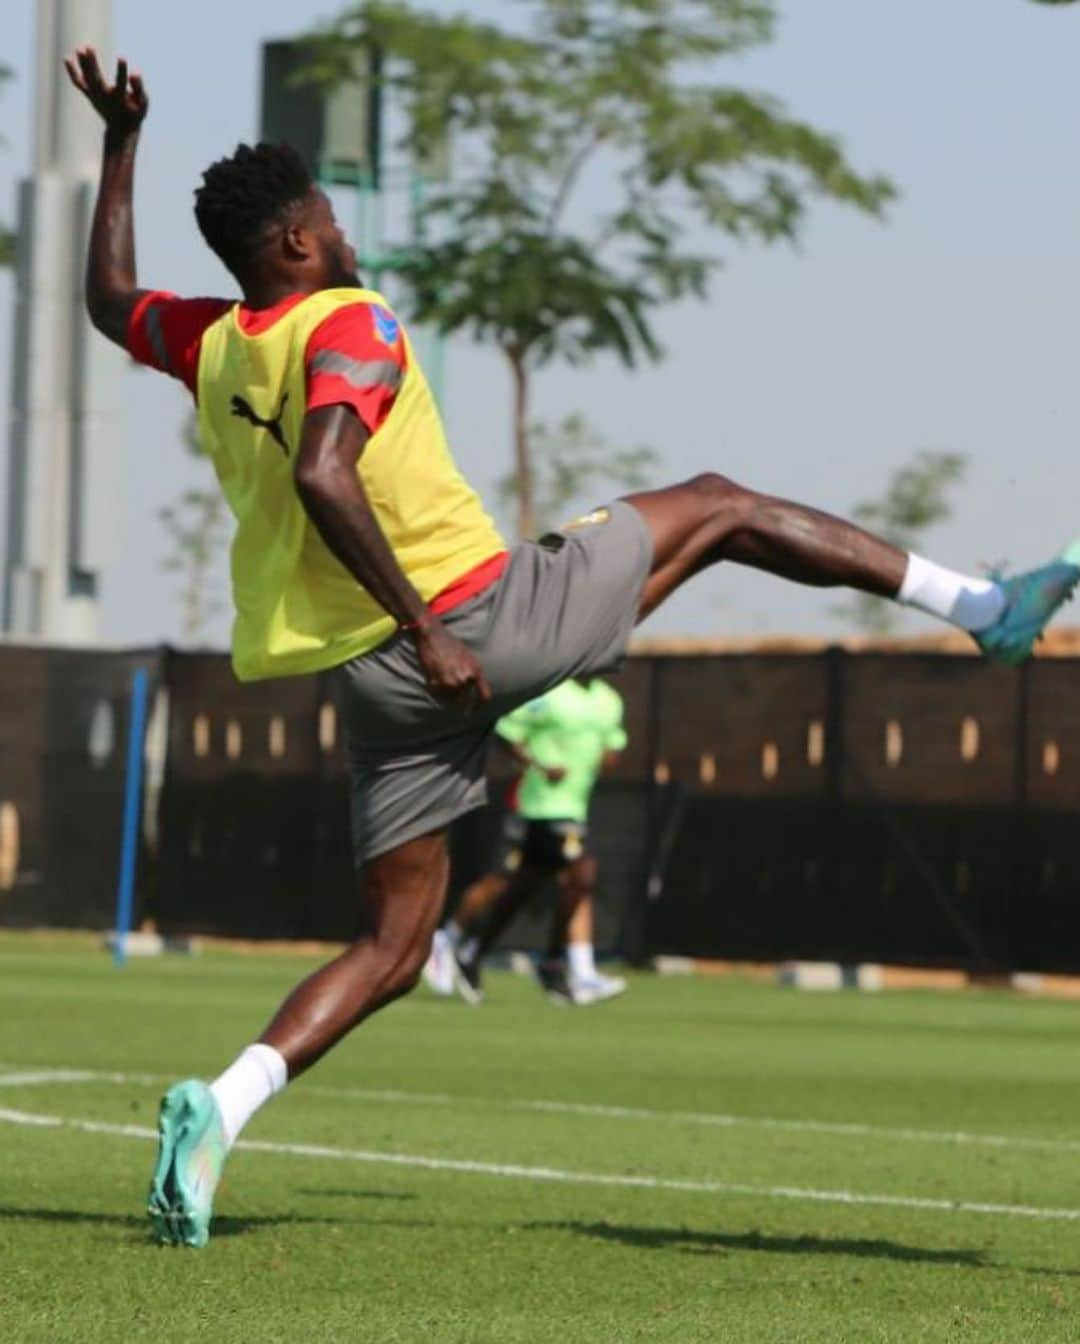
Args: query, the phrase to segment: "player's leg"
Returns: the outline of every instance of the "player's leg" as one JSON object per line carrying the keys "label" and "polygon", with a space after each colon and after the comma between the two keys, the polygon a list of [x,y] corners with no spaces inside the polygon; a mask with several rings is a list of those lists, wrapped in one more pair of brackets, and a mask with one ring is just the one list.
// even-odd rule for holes
{"label": "player's leg", "polygon": [[[469,1004],[475,1006],[482,1002],[482,964],[490,943],[485,937],[489,920],[495,932],[491,942],[517,911],[519,904],[512,891],[514,876],[512,872],[504,868],[485,875],[467,890],[457,911],[445,927],[436,934],[436,940],[444,939],[449,971],[449,993],[455,992]],[[509,897],[508,914],[500,914],[500,906]]]}
{"label": "player's leg", "polygon": [[482,1001],[481,975],[483,963],[501,936],[525,906],[545,883],[548,874],[526,862],[513,873],[500,894],[490,905],[483,916],[470,930],[470,936],[457,951],[455,958],[457,977],[456,987],[460,995],[468,1002],[475,1005]]}
{"label": "player's leg", "polygon": [[906,570],[906,555],[901,550],[836,517],[750,491],[721,476],[707,473],[670,488],[633,495],[627,499],[644,517],[653,540],[654,562],[642,599],[642,615],[648,614],[686,579],[723,558],[764,569],[798,582],[820,586],[845,585],[886,597],[897,596]]}
{"label": "player's leg", "polygon": [[302,1072],[372,1012],[410,991],[417,984],[445,898],[449,867],[446,832],[439,832],[405,844],[372,860],[364,870],[363,934],[345,952],[301,983],[286,999],[259,1040],[285,1058],[290,1080]]}
{"label": "player's leg", "polygon": [[568,865],[559,875],[560,895],[559,912],[553,928],[552,943],[560,954],[565,948],[567,985],[572,1002],[579,1006],[591,1005],[622,994],[627,988],[624,978],[602,974],[595,964],[595,901],[599,867],[594,856],[585,854]]}
{"label": "player's leg", "polygon": [[423,978],[432,991],[441,996],[452,996],[456,986],[456,957],[463,948],[468,949],[472,932],[479,927],[485,915],[510,886],[511,878],[507,871],[497,870],[483,875],[467,888],[453,914],[434,935],[430,954],[423,970]]}
{"label": "player's leg", "polygon": [[[551,1002],[560,1005],[574,1004],[568,973],[568,955],[571,939],[576,940],[575,954],[581,961],[584,953],[591,952],[592,925],[591,886],[587,869],[592,860],[583,854],[569,861],[562,854],[564,839],[549,828],[548,847],[559,856],[555,871],[557,886],[557,898],[554,904],[546,948],[536,964],[536,977],[540,989]],[[569,876],[580,864],[579,879],[576,883]],[[584,948],[579,940],[585,940]]]}
{"label": "player's leg", "polygon": [[364,870],[361,935],[347,951],[303,981],[283,1003],[258,1042],[248,1047],[211,1086],[191,1079],[172,1087],[163,1101],[159,1123],[160,1145],[150,1192],[149,1213],[159,1239],[177,1244],[204,1245],[208,1239],[213,1197],[228,1150],[254,1112],[371,1013],[412,989],[418,980],[444,900],[448,871],[446,836],[442,831],[411,841],[373,859]]}
{"label": "player's leg", "polygon": [[496,943],[520,911],[536,893],[546,880],[546,874],[529,865],[523,865],[505,886],[500,895],[492,904],[478,927],[474,931],[476,957],[481,960],[488,955]]}
{"label": "player's leg", "polygon": [[482,876],[467,889],[453,917],[448,923],[455,927],[461,940],[469,935],[493,906],[505,893],[511,885],[511,875],[505,871],[493,871]]}
{"label": "player's leg", "polygon": [[[481,976],[483,956],[486,948],[481,945],[489,916],[493,919],[493,928],[497,930],[505,917],[493,914],[500,901],[506,897],[525,858],[526,823],[516,812],[507,809],[503,817],[490,871],[471,885],[465,892],[454,913],[436,933],[432,945],[432,951],[424,971],[425,980],[438,993],[445,995],[456,992],[473,1006],[482,1002]],[[512,901],[507,915],[511,918],[519,906]]]}
{"label": "player's leg", "polygon": [[[591,953],[594,928],[593,898],[598,870],[595,859],[590,855],[584,855],[565,867],[558,875],[559,896],[552,922],[548,950],[550,956],[570,955],[570,949],[576,947],[587,948]],[[586,966],[582,969],[595,969]]]}
{"label": "player's leg", "polygon": [[985,650],[1009,662],[1025,657],[1041,629],[1071,593],[1080,577],[1080,552],[1070,552],[1044,568],[1003,583],[956,573],[898,548],[850,522],[806,506],[751,491],[719,475],[707,473],[671,488],[629,496],[627,500],[644,518],[653,543],[653,564],[641,600],[640,615],[645,617],[688,578],[723,559],[765,570],[798,583],[816,586],[844,586],[905,603],[975,634]]}

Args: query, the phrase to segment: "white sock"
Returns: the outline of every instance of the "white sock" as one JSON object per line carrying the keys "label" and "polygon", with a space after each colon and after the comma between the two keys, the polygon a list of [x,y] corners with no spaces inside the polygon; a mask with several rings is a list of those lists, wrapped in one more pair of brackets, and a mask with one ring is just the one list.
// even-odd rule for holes
{"label": "white sock", "polygon": [[464,935],[463,930],[455,921],[451,920],[442,928],[451,951],[456,951],[459,947]]}
{"label": "white sock", "polygon": [[572,942],[567,947],[570,980],[581,981],[593,979],[596,975],[593,943],[589,942]]}
{"label": "white sock", "polygon": [[456,950],[456,954],[462,961],[469,962],[475,960],[479,950],[479,939],[476,937],[471,937],[457,946]]}
{"label": "white sock", "polygon": [[1005,597],[1000,585],[991,580],[966,576],[939,566],[911,552],[908,558],[908,566],[897,599],[901,603],[915,608],[973,633],[984,630],[995,623],[1004,609]]}
{"label": "white sock", "polygon": [[285,1060],[277,1050],[265,1044],[257,1043],[247,1047],[229,1067],[209,1086],[221,1111],[227,1142],[231,1146],[246,1123],[257,1110],[285,1087],[287,1080],[287,1068]]}

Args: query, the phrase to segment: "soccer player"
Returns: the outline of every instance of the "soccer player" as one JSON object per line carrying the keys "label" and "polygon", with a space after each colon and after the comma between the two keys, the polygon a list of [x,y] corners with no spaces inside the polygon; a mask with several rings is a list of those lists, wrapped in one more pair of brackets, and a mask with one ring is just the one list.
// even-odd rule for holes
{"label": "soccer player", "polygon": [[454,916],[436,933],[424,976],[436,993],[451,994],[456,987],[469,1004],[481,1003],[481,967],[486,954],[528,899],[555,875],[561,894],[546,955],[536,968],[540,984],[552,1000],[582,1006],[601,1002],[625,991],[626,981],[599,973],[594,962],[593,905],[598,863],[586,848],[589,801],[601,769],[626,747],[622,700],[615,690],[597,678],[567,681],[501,719],[494,731],[507,742],[523,772],[515,787],[513,804],[506,814],[496,867],[468,887]]}
{"label": "soccer player", "polygon": [[110,84],[91,48],[80,48],[65,62],[72,82],[104,121],[103,162],[89,245],[85,300],[95,327],[140,360],[184,382],[196,398],[201,435],[232,513],[233,664],[242,680],[338,669],[348,739],[360,933],[350,947],[293,989],[262,1032],[211,1085],[185,1079],[163,1097],[149,1207],[156,1234],[166,1242],[203,1246],[208,1238],[213,1196],[230,1146],[254,1112],[372,1013],[415,987],[442,909],[447,879],[447,827],[484,800],[486,751],[495,720],[567,679],[617,665],[634,625],[692,576],[720,560],[748,565],[809,585],[843,585],[904,603],[971,632],[986,655],[1007,663],[1021,661],[1080,579],[1080,545],[1041,569],[1003,581],[972,578],[903,551],[839,518],[742,487],[716,472],[621,499],[551,536],[508,550],[477,496],[454,467],[431,395],[406,333],[380,296],[360,287],[355,260],[326,199],[289,147],[245,144],[207,169],[194,197],[197,226],[235,281],[240,299],[185,299],[138,286],[131,193],[139,135],[148,104],[142,79],[121,60]]}

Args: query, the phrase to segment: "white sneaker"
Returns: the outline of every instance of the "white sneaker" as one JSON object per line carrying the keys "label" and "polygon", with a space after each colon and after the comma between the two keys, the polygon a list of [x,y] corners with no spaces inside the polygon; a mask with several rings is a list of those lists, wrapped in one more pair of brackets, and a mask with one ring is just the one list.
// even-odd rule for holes
{"label": "white sneaker", "polygon": [[422,972],[424,981],[436,995],[444,997],[452,996],[455,991],[454,959],[450,941],[444,929],[437,929],[434,935],[430,954]]}
{"label": "white sneaker", "polygon": [[570,980],[570,990],[574,1006],[587,1006],[617,997],[625,993],[628,987],[626,980],[620,977],[608,976],[598,972],[590,977]]}

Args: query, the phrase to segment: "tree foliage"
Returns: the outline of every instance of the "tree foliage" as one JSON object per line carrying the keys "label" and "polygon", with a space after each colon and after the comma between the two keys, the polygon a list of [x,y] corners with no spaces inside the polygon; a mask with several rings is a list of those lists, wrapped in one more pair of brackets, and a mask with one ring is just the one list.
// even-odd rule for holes
{"label": "tree foliage", "polygon": [[[579,413],[573,413],[554,426],[539,421],[529,426],[529,436],[536,462],[535,501],[536,526],[539,533],[553,529],[568,521],[569,510],[574,506],[592,507],[600,502],[599,490],[613,487],[624,490],[642,489],[648,484],[650,471],[657,463],[657,453],[643,444],[630,448],[616,448]],[[497,482],[497,493],[503,505],[511,507],[517,503],[517,477],[512,471]]]}
{"label": "tree foliage", "polygon": [[[209,489],[191,489],[184,491],[176,503],[159,511],[159,517],[172,544],[169,552],[162,564],[164,571],[181,575],[182,637],[185,644],[195,644],[206,639],[212,619],[221,611],[223,604],[215,585],[215,569],[228,537],[228,517],[224,498],[215,481]],[[187,417],[182,436],[185,447],[192,456],[206,462],[198,437],[197,418],[193,412]]]}
{"label": "tree foliage", "polygon": [[880,499],[860,502],[853,509],[853,518],[899,547],[909,550],[926,530],[951,516],[951,505],[948,498],[949,488],[963,481],[967,467],[967,455],[952,453],[920,452],[913,461],[895,472]]}
{"label": "tree foliage", "polygon": [[[880,498],[858,502],[851,511],[853,519],[902,550],[914,551],[928,531],[951,516],[950,489],[964,480],[968,466],[966,454],[921,452],[909,463],[897,470]],[[862,632],[880,636],[888,634],[895,628],[897,609],[894,603],[868,594],[858,594],[849,605],[836,609]]]}
{"label": "tree foliage", "polygon": [[[554,359],[579,364],[602,352],[614,354],[626,367],[661,357],[653,322],[660,305],[690,295],[704,298],[719,260],[709,232],[739,240],[796,241],[811,197],[827,198],[879,216],[894,192],[885,178],[857,174],[836,140],[786,113],[779,101],[720,81],[724,60],[770,40],[774,22],[773,0],[523,0],[506,6],[506,26],[439,16],[403,3],[366,0],[312,40],[310,76],[327,83],[346,77],[357,48],[376,46],[383,52],[382,81],[407,109],[405,146],[419,163],[446,134],[453,137],[456,173],[436,188],[425,210],[422,246],[403,251],[402,271],[412,290],[414,315],[448,333],[462,331],[504,352],[515,389],[515,469],[520,532],[534,531],[533,468],[528,433],[531,374]],[[580,188],[587,173],[601,186],[605,205],[597,211],[582,205]]]}

